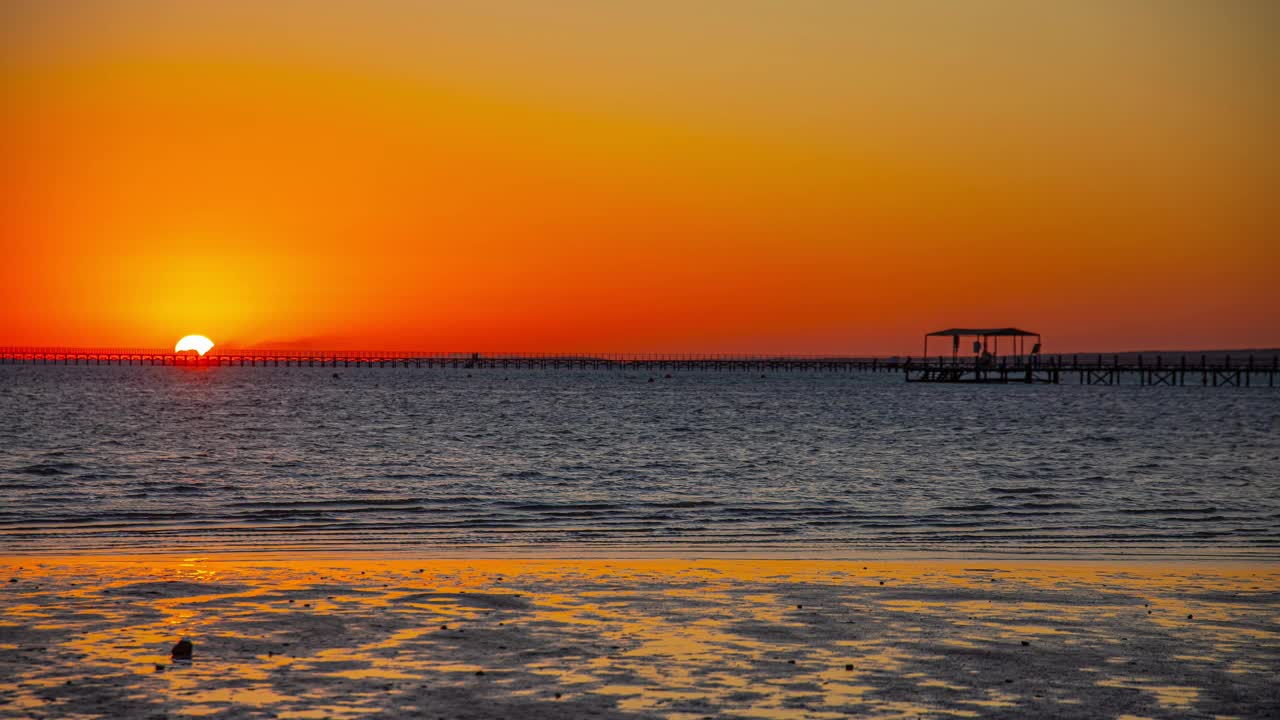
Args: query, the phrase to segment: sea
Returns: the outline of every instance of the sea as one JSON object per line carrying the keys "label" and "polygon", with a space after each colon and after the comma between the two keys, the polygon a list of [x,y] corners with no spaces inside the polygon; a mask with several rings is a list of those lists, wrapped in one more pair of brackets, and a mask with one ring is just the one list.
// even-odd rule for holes
{"label": "sea", "polygon": [[899,375],[885,373],[597,372],[378,368],[208,368],[0,365],[0,549],[10,553],[71,554],[376,552],[433,555],[491,554],[580,556],[757,554],[836,558],[888,553],[1108,556],[1280,556],[1280,391],[1262,388],[906,384]]}

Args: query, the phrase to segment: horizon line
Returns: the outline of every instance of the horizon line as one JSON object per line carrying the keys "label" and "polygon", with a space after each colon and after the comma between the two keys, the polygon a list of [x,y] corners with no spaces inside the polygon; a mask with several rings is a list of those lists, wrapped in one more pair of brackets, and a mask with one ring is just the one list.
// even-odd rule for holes
{"label": "horizon line", "polygon": [[[350,358],[356,357],[478,359],[545,358],[585,357],[607,359],[677,358],[682,359],[758,359],[779,358],[814,359],[888,359],[920,357],[918,353],[866,353],[708,352],[619,351],[607,352],[585,351],[505,351],[483,350],[451,351],[360,349],[279,348],[261,347],[224,347],[215,344],[203,357],[221,357],[231,355],[250,357],[271,357],[298,356]],[[0,345],[0,355],[9,354],[163,355],[170,356],[194,352],[189,350],[180,352],[168,347],[27,345]],[[1068,351],[1042,352],[1042,356],[1062,357],[1072,355],[1166,355],[1231,354],[1251,353],[1265,355],[1280,355],[1280,346],[1243,348],[1202,348],[1186,350],[1161,349]],[[935,353],[941,357],[949,357],[952,353]]]}

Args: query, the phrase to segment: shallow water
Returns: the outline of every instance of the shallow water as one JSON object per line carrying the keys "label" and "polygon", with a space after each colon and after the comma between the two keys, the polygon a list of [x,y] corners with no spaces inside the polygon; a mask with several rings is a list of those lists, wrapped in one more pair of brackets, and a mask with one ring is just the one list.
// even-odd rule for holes
{"label": "shallow water", "polygon": [[[281,561],[44,558],[0,558],[0,578],[11,578],[0,598],[0,677],[0,718],[466,718],[470,720],[616,720],[916,718],[1274,718],[1280,687],[1268,679],[1280,660],[1280,570],[1269,564],[1044,561],[914,562],[771,560],[359,559],[307,558]],[[195,643],[192,660],[172,660],[169,652],[180,637]]]}
{"label": "shallow water", "polygon": [[1280,537],[1280,393],[1258,388],[906,385],[897,375],[678,373],[670,378],[621,373],[372,369],[224,368],[2,366],[0,372],[0,544],[10,552],[309,549],[442,551],[591,552],[641,549],[811,551],[904,550],[1099,553],[1120,552],[1273,553]]}

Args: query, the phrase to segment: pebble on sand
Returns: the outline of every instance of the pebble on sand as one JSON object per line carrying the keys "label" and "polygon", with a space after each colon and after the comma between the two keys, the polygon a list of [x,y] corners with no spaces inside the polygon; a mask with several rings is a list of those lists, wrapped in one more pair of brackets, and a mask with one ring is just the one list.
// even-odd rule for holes
{"label": "pebble on sand", "polygon": [[1022,642],[1021,640],[1021,645],[1025,647],[1030,645],[1030,642],[1025,640],[1023,640]]}
{"label": "pebble on sand", "polygon": [[852,671],[853,669],[853,664],[850,663],[845,665],[845,670],[848,671]]}
{"label": "pebble on sand", "polygon": [[183,638],[172,647],[171,654],[172,658],[176,660],[191,660],[193,656],[193,645],[188,639]]}

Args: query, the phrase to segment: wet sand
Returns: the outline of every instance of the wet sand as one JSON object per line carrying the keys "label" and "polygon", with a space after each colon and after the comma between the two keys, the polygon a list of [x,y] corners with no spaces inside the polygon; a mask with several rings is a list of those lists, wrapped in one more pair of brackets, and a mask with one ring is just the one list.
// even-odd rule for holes
{"label": "wet sand", "polygon": [[[109,559],[11,557],[0,561],[0,717],[545,718],[613,718],[1062,717],[1275,717],[1280,711],[1280,570],[1274,563],[1073,561],[557,560],[265,560],[257,558]],[[169,649],[183,636],[195,643],[193,662],[172,662]]]}

